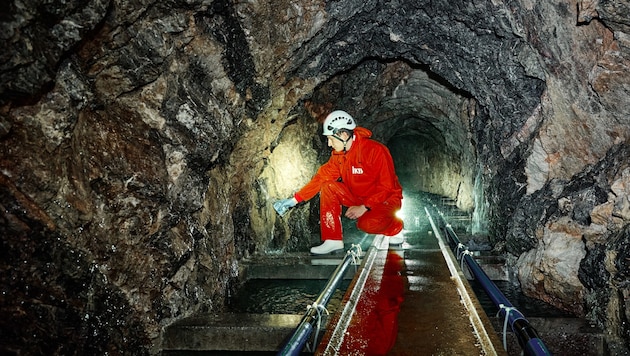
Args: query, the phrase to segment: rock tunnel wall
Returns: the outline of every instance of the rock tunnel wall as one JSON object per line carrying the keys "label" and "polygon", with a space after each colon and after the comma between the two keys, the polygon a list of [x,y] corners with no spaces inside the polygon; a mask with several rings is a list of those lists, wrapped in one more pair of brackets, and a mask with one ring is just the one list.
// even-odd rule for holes
{"label": "rock tunnel wall", "polygon": [[[271,208],[271,200],[289,195],[308,179],[327,154],[317,123],[331,109],[341,107],[353,114],[396,152],[408,150],[418,153],[416,161],[404,160],[397,165],[422,177],[413,188],[453,197],[464,209],[487,204],[490,234],[496,250],[508,254],[523,289],[531,295],[588,318],[608,331],[610,346],[625,349],[630,338],[627,326],[630,167],[628,157],[629,5],[604,1],[547,2],[381,1],[232,2],[226,1],[30,1],[4,2],[0,18],[1,63],[0,78],[0,227],[2,235],[2,348],[27,353],[121,353],[158,353],[162,329],[174,321],[198,311],[219,310],[239,278],[239,261],[255,253],[303,249],[317,240],[316,200],[293,211],[290,219],[278,219]],[[483,187],[485,201],[475,201],[474,185]]]}

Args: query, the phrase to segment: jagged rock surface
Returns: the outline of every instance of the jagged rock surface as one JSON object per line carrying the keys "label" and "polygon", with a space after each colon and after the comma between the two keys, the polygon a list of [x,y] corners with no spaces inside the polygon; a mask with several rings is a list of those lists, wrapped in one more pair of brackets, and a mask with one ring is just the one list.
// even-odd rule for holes
{"label": "jagged rock surface", "polygon": [[49,1],[27,0],[0,4],[0,59],[0,212],[3,351],[42,354],[122,353],[145,354],[159,352],[161,330],[174,321],[201,310],[219,310],[239,276],[239,261],[253,254],[274,250],[301,250],[317,240],[317,200],[291,212],[291,219],[279,219],[270,207],[271,200],[288,196],[310,177],[327,155],[317,123],[331,108],[344,108],[393,148],[405,187],[451,197],[464,209],[484,210],[495,250],[513,255],[521,287],[531,295],[587,317],[607,331],[611,350],[628,348],[628,222],[630,218],[629,116],[630,6],[622,1],[580,1],[574,4],[521,1],[308,1],[234,2],[224,1]]}

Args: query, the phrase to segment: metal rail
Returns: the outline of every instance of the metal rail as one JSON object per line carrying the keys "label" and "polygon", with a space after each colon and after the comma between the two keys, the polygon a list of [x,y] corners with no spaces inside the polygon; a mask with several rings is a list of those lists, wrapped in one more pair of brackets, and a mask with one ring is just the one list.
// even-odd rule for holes
{"label": "metal rail", "polygon": [[[521,312],[516,309],[500,290],[492,281],[475,260],[466,246],[462,244],[457,235],[449,223],[445,227],[446,234],[456,246],[456,257],[461,263],[462,259],[467,265],[474,278],[478,281],[494,304],[499,310],[498,315],[504,318],[503,339],[504,348],[507,352],[506,334],[508,323],[516,336],[521,347],[525,355],[538,356],[547,355],[551,355],[546,346],[540,338],[537,332],[530,324]],[[430,216],[428,210],[425,206],[426,213]]]}
{"label": "metal rail", "polygon": [[373,240],[363,259],[360,270],[354,278],[346,293],[347,300],[344,304],[334,328],[330,331],[330,337],[321,354],[325,356],[333,355],[337,355],[339,349],[343,342],[348,328],[356,311],[357,305],[364,290],[365,285],[374,266],[379,253],[388,249],[388,242],[383,235],[376,235]]}
{"label": "metal rail", "polygon": [[439,246],[451,275],[452,280],[454,281],[461,298],[462,303],[468,312],[470,322],[474,330],[480,345],[485,355],[499,355],[489,333],[495,330],[488,331],[485,324],[482,320],[482,317],[479,313],[465,285],[465,277],[458,269],[455,263],[456,259],[442,238],[440,233],[427,208],[425,207],[426,214],[433,230]]}
{"label": "metal rail", "polygon": [[329,279],[326,285],[314,303],[308,306],[307,311],[301,320],[291,337],[277,355],[300,355],[314,329],[319,329],[322,315],[322,311],[326,311],[325,308],[344,276],[351,263],[356,264],[361,251],[360,245],[353,245],[347,252],[342,262],[337,267]]}

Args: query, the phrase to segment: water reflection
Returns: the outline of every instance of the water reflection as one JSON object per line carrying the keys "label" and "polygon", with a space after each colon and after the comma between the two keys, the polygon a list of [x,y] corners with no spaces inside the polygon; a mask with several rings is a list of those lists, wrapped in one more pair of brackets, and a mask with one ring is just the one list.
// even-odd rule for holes
{"label": "water reflection", "polygon": [[[228,303],[229,311],[240,313],[252,313],[257,314],[261,313],[280,314],[301,314],[305,313],[307,306],[312,304],[317,298],[321,291],[326,285],[327,280],[299,280],[277,279],[270,280],[266,279],[253,279],[247,281],[234,297]],[[330,311],[336,310],[341,303],[343,295],[351,280],[343,280],[340,284],[340,286],[329,301],[327,308]]]}

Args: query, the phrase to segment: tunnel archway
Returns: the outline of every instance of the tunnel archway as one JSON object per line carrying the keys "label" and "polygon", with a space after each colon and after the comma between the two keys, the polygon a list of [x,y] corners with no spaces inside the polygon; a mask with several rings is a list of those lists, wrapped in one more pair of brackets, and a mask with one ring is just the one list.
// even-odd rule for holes
{"label": "tunnel archway", "polygon": [[[472,138],[471,123],[474,117],[476,101],[468,95],[454,88],[433,73],[427,72],[427,68],[414,65],[404,60],[394,61],[383,61],[369,59],[347,71],[333,77],[314,90],[309,106],[346,110],[357,119],[358,124],[373,131],[373,138],[384,143],[390,148],[403,189],[409,192],[426,192],[450,198],[464,211],[474,211],[475,195],[474,189],[477,163],[477,155]],[[327,159],[327,152],[322,155],[321,161]]]}

